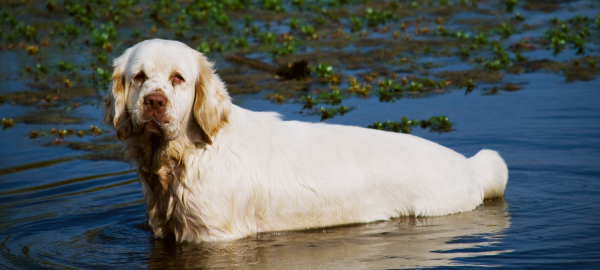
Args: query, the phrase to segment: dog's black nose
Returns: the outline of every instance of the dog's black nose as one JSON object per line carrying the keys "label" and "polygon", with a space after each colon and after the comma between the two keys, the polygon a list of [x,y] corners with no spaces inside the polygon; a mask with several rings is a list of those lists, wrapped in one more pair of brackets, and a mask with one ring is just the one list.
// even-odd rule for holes
{"label": "dog's black nose", "polygon": [[151,94],[153,95],[149,95],[144,98],[144,103],[147,108],[153,110],[159,110],[163,108],[166,104],[166,98],[161,95],[155,94]]}

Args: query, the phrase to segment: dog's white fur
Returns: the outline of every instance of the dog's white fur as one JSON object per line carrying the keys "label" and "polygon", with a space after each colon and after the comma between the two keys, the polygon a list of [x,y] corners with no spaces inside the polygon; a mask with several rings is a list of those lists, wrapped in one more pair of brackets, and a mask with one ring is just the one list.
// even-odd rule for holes
{"label": "dog's white fur", "polygon": [[[232,104],[223,83],[214,72],[212,64],[200,53],[179,42],[162,40],[147,40],[136,45],[116,59],[112,85],[105,99],[104,122],[114,127],[124,144],[125,157],[138,168],[138,175],[147,205],[147,215],[155,236],[160,237],[171,231],[178,241],[196,242],[234,239],[255,235],[259,232],[301,229],[377,221],[402,216],[437,216],[473,210],[485,199],[503,196],[508,177],[508,170],[503,160],[495,151],[483,150],[470,159],[440,145],[414,136],[348,126],[281,120],[277,113],[248,111]],[[158,132],[148,127],[148,120],[140,119],[144,111],[143,99],[150,94],[161,94],[168,100],[165,123],[153,120],[160,127]],[[171,75],[176,71],[186,80],[180,84],[171,83]],[[139,72],[144,72],[148,79],[140,83],[133,79]]]}

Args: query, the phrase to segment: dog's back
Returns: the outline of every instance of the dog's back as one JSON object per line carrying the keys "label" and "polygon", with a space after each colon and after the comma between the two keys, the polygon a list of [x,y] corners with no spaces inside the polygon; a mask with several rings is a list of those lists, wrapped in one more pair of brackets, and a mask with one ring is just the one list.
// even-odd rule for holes
{"label": "dog's back", "polygon": [[[221,153],[219,160],[231,165],[238,164],[234,177],[230,171],[219,176],[219,185],[252,187],[254,194],[243,194],[248,200],[258,204],[252,208],[262,210],[242,219],[258,219],[259,230],[271,231],[317,227],[382,220],[400,216],[437,216],[469,211],[481,204],[485,198],[502,196],[507,179],[507,170],[503,160],[493,150],[483,150],[470,160],[450,149],[415,136],[346,126],[280,120],[272,114],[252,112],[236,107],[232,111],[230,130],[226,130],[220,140],[215,141],[215,148],[231,149],[231,154]],[[217,177],[220,170],[229,170],[226,167],[205,164],[200,167],[211,167]],[[234,209],[247,209],[245,205]],[[249,214],[240,212],[239,217]],[[222,177],[230,174],[229,180]]]}

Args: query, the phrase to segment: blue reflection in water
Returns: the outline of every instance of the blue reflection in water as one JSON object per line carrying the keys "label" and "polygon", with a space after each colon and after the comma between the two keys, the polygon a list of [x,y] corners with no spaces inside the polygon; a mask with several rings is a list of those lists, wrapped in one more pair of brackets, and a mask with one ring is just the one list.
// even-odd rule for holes
{"label": "blue reflection in water", "polygon": [[[279,269],[284,268],[411,268],[457,266],[486,266],[564,268],[592,268],[600,264],[600,223],[597,215],[600,211],[600,105],[600,84],[596,81],[566,84],[563,77],[551,74],[537,73],[504,78],[510,81],[528,81],[523,90],[511,93],[501,92],[492,98],[476,91],[467,96],[459,91],[418,99],[402,99],[392,103],[381,103],[376,100],[348,99],[342,105],[360,104],[358,110],[326,121],[332,123],[365,126],[375,121],[396,120],[401,116],[418,119],[444,114],[457,124],[456,131],[441,135],[416,129],[413,133],[471,156],[483,147],[498,150],[508,163],[510,176],[505,198],[488,202],[473,211],[449,216],[421,218],[407,217],[384,222],[300,231],[261,234],[257,237],[224,243],[176,244],[170,239],[155,240],[144,222],[144,205],[135,174],[126,163],[69,159],[46,166],[13,172],[5,170],[15,164],[26,164],[26,155],[17,153],[15,162],[0,168],[0,267],[28,269],[41,268],[154,268],[158,269],[239,268]],[[24,146],[29,153],[44,151],[42,157],[37,156],[28,163],[76,154],[75,151],[32,144],[17,138],[0,151],[3,160],[9,160],[12,153]],[[278,106],[262,100],[236,97],[236,102],[247,109],[280,111],[287,120],[319,121],[319,117],[299,115],[296,103]],[[22,109],[17,106],[1,106],[0,112]],[[16,132],[27,133],[20,125],[15,125]],[[0,140],[6,141],[10,136],[0,132]],[[100,115],[91,106],[89,115]]]}

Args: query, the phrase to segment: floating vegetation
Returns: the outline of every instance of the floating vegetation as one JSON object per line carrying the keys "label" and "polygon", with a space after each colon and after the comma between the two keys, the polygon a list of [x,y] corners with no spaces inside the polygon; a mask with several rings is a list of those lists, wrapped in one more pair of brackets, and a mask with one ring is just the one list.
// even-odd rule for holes
{"label": "floating vegetation", "polygon": [[61,129],[53,128],[48,131],[41,131],[33,130],[35,131],[30,131],[29,136],[30,139],[35,139],[41,137],[57,137],[57,139],[63,139],[69,136],[76,136],[80,137],[89,136],[98,136],[104,133],[102,130],[96,126],[91,125],[89,130],[78,130],[76,133],[74,129],[67,128],[69,129]]}
{"label": "floating vegetation", "polygon": [[385,122],[375,122],[367,128],[389,131],[407,133],[407,134],[412,132],[412,127],[419,126],[424,129],[429,128],[430,132],[439,132],[440,134],[456,130],[452,128],[455,124],[450,122],[446,116],[442,116],[432,117],[427,120],[410,120],[406,117],[402,116],[400,122],[396,121],[392,122],[389,120]]}
{"label": "floating vegetation", "polygon": [[10,119],[2,118],[2,122],[3,130],[5,130],[13,127],[14,123],[13,124],[13,119]]}
{"label": "floating vegetation", "polygon": [[319,111],[321,115],[321,121],[332,118],[336,115],[338,115],[338,114],[342,116],[346,113],[350,111],[352,109],[349,107],[344,106],[341,106],[337,107],[330,108],[320,107]]}
{"label": "floating vegetation", "polygon": [[313,70],[319,77],[324,78],[328,78],[332,76],[333,74],[333,67],[325,63],[320,63],[314,67]]}
{"label": "floating vegetation", "polygon": [[566,21],[562,21],[555,17],[551,22],[555,28],[545,31],[545,38],[550,41],[549,49],[553,50],[553,54],[555,56],[565,49],[568,44],[572,44],[577,50],[578,55],[585,53],[585,48],[586,40],[591,34],[587,23],[590,21],[588,17],[582,17],[579,15],[574,16],[576,17],[571,18]]}
{"label": "floating vegetation", "polygon": [[[296,104],[308,115],[322,116],[323,120],[346,113],[352,108],[340,106],[343,99],[353,97],[378,99],[382,102],[393,102],[402,98],[418,98],[458,90],[468,94],[481,88],[483,95],[493,95],[501,91],[512,92],[521,86],[505,81],[505,73],[552,72],[562,75],[567,82],[594,80],[600,73],[597,67],[600,23],[600,14],[534,22],[531,11],[553,12],[557,5],[513,0],[491,1],[449,0],[429,1],[266,0],[252,1],[241,0],[157,1],[148,4],[132,0],[104,1],[47,0],[43,5],[26,5],[18,1],[3,3],[0,13],[0,53],[13,54],[22,59],[17,72],[8,75],[26,83],[24,89],[2,92],[0,103],[34,107],[35,113],[14,118],[17,124],[76,124],[84,121],[69,113],[83,104],[97,106],[111,79],[113,59],[133,44],[151,38],[176,39],[205,54],[214,61],[231,94],[256,93],[268,88],[269,94],[260,95],[276,104]],[[555,55],[565,51],[574,52],[583,56],[559,61],[542,52],[528,53],[540,49],[548,49]],[[57,127],[55,137],[95,135],[93,129],[69,132],[67,128]],[[465,12],[481,14],[488,18],[465,19],[457,18]],[[390,129],[407,130],[407,123],[400,121]],[[30,137],[43,137],[50,132],[31,131]],[[427,128],[444,125],[442,118],[437,126],[429,120],[409,123],[432,123]],[[46,15],[47,22],[41,23],[30,18]],[[455,64],[471,66],[456,71]]]}

